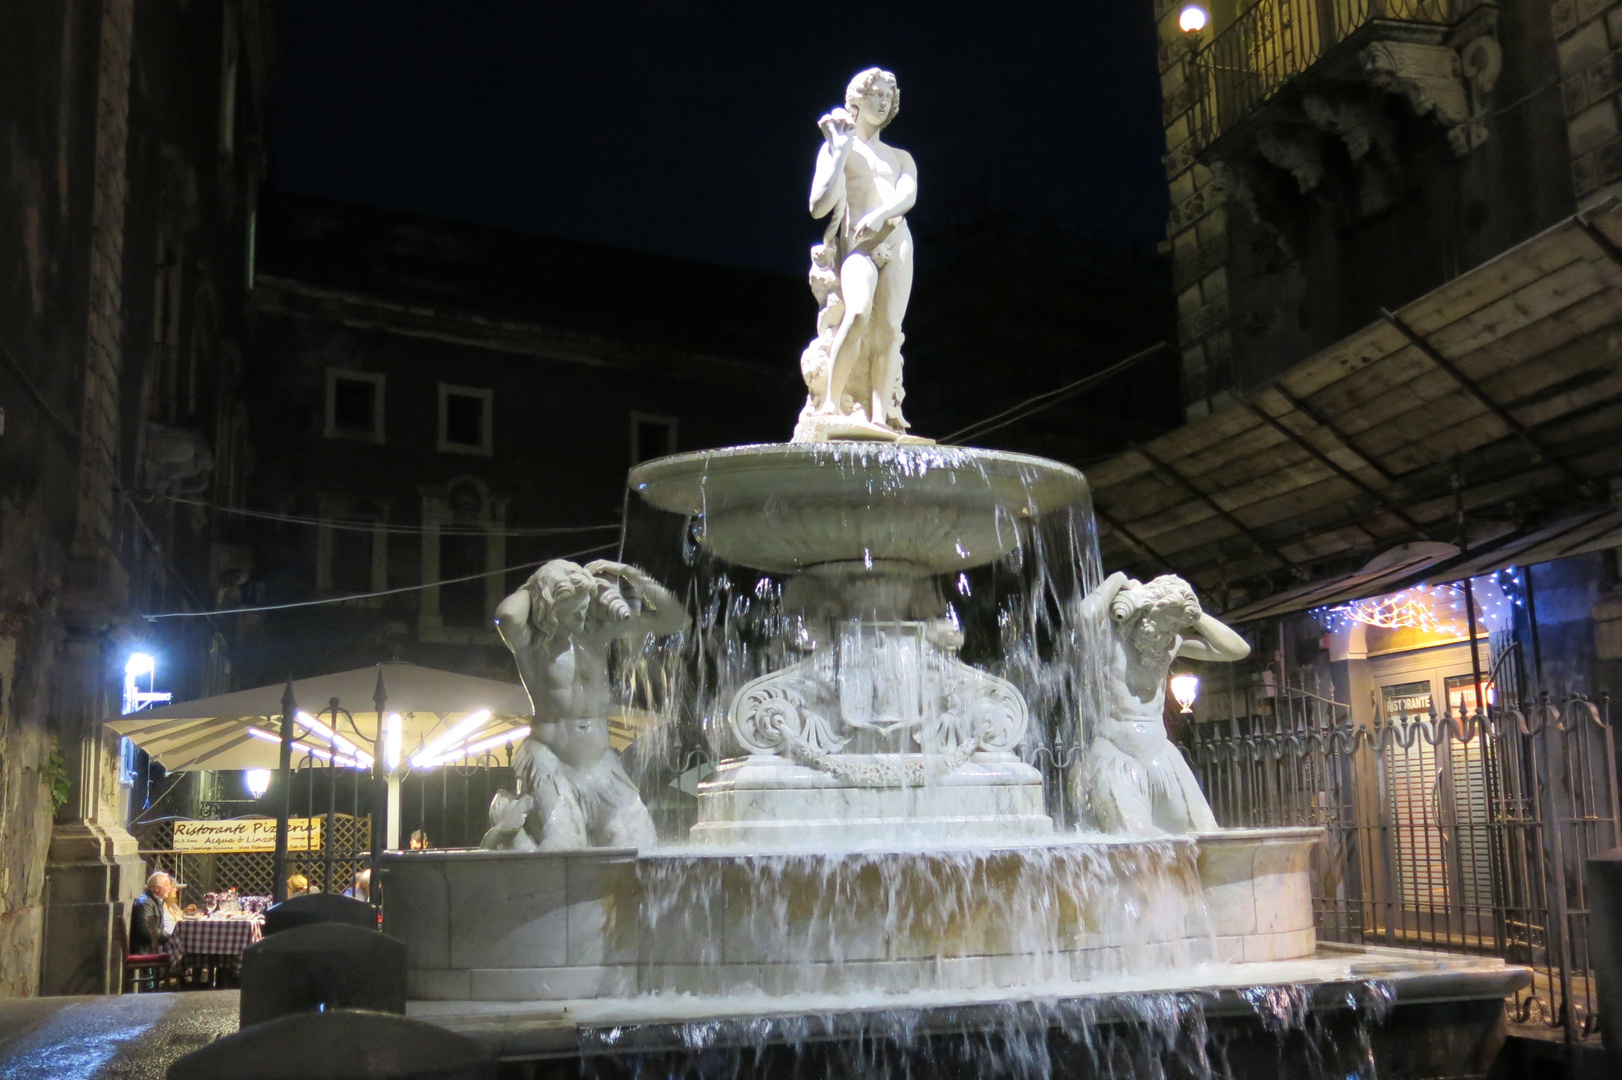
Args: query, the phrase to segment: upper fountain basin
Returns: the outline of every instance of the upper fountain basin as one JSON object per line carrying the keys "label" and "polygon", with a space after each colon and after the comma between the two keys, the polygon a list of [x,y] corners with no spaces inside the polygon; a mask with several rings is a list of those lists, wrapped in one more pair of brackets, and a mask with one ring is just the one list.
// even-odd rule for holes
{"label": "upper fountain basin", "polygon": [[629,485],[656,508],[695,517],[697,543],[729,562],[772,572],[790,572],[829,563],[903,564],[916,573],[949,573],[989,563],[1010,551],[1019,541],[1021,523],[1055,510],[1084,504],[1089,493],[1085,477],[1073,467],[1034,456],[985,449],[847,442],[800,444],[763,444],[681,454],[649,461],[630,470]]}

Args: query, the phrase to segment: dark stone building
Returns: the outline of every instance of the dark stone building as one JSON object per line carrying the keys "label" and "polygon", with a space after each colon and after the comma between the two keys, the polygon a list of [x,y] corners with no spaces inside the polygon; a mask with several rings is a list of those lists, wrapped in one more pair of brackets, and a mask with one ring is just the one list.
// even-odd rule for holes
{"label": "dark stone building", "polygon": [[268,197],[259,222],[254,298],[257,319],[247,378],[256,461],[247,503],[258,512],[287,515],[287,522],[238,517],[249,569],[239,594],[253,604],[280,604],[399,589],[394,595],[236,617],[241,652],[254,657],[249,683],[399,658],[470,673],[502,676],[511,665],[489,621],[496,603],[545,558],[570,555],[582,560],[613,555],[623,510],[625,471],[639,460],[679,451],[787,438],[803,394],[795,362],[815,311],[808,289],[795,278],[688,262],[570,241],[283,196]]}
{"label": "dark stone building", "polygon": [[193,5],[173,0],[65,0],[0,5],[0,472],[0,994],[108,992],[117,990],[128,900],[142,889],[142,867],[125,824],[129,773],[100,721],[118,711],[126,657],[137,648],[158,655],[163,685],[184,698],[225,688],[230,678],[230,650],[205,620],[155,641],[140,614],[214,604],[220,546],[209,519],[163,497],[193,492],[226,502],[239,499],[247,465],[246,420],[239,392],[256,195],[264,169],[262,106],[270,61],[265,6],[253,0]]}

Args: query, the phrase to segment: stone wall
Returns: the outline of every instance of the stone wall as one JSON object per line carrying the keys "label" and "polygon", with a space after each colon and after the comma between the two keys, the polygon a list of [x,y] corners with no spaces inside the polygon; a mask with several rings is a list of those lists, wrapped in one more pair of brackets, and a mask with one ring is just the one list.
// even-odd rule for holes
{"label": "stone wall", "polygon": [[[1368,5],[1291,0],[1217,0],[1209,27],[1196,36],[1179,30],[1177,0],[1157,0],[1171,209],[1166,244],[1175,265],[1187,411],[1191,417],[1206,414],[1374,320],[1382,307],[1395,310],[1574,212],[1573,189],[1595,192],[1622,173],[1613,94],[1611,40],[1601,4],[1392,0],[1383,21],[1367,19]],[[1562,123],[1562,92],[1572,126]]]}
{"label": "stone wall", "polygon": [[[138,618],[142,612],[202,601],[212,590],[210,554],[219,537],[158,501],[167,483],[148,438],[156,422],[194,432],[201,455],[226,461],[202,481],[231,480],[244,456],[215,418],[235,416],[235,356],[240,355],[248,216],[263,168],[260,109],[269,54],[257,0],[193,6],[174,0],[67,0],[59,4],[13,4],[0,9],[0,279],[0,728],[0,995],[117,990],[128,903],[145,874],[123,825],[128,807],[116,740],[103,734],[100,722],[117,710],[124,656],[136,645],[164,656],[169,687],[187,696],[220,678],[227,658],[205,635],[152,633]],[[188,345],[190,373],[183,383],[161,379],[163,342],[154,331],[157,281],[184,273],[192,287],[175,295],[170,321]],[[184,223],[191,248],[154,258],[148,229],[168,220]],[[224,108],[226,58],[239,58],[234,109]]]}

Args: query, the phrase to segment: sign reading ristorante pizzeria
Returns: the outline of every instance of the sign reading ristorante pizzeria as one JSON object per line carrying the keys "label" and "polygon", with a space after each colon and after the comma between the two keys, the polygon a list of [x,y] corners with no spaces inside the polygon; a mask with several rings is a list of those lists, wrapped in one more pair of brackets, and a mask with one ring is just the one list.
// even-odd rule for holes
{"label": "sign reading ristorante pizzeria", "polygon": [[[173,850],[184,852],[269,852],[275,849],[277,823],[275,818],[253,818],[222,821],[176,821],[173,825]],[[288,824],[288,851],[318,850],[321,846],[321,818],[290,818]]]}

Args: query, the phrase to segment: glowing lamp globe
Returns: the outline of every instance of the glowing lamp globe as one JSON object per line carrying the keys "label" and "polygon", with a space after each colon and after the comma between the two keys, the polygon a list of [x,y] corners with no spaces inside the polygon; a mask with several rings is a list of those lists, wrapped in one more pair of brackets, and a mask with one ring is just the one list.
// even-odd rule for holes
{"label": "glowing lamp globe", "polygon": [[155,660],[151,655],[143,653],[132,653],[127,660],[125,670],[127,676],[140,676],[153,674],[155,667]]}
{"label": "glowing lamp globe", "polygon": [[1172,677],[1170,681],[1170,686],[1173,697],[1181,707],[1181,712],[1185,714],[1192,714],[1194,701],[1198,698],[1199,679],[1196,675],[1188,674],[1180,674]]}
{"label": "glowing lamp globe", "polygon": [[262,797],[268,790],[271,779],[271,771],[264,769],[252,769],[245,772],[245,780],[248,791],[256,799]]}
{"label": "glowing lamp globe", "polygon": [[1203,30],[1208,22],[1208,13],[1204,8],[1196,4],[1189,4],[1182,8],[1178,18],[1178,24],[1181,30],[1186,33],[1197,33]]}

